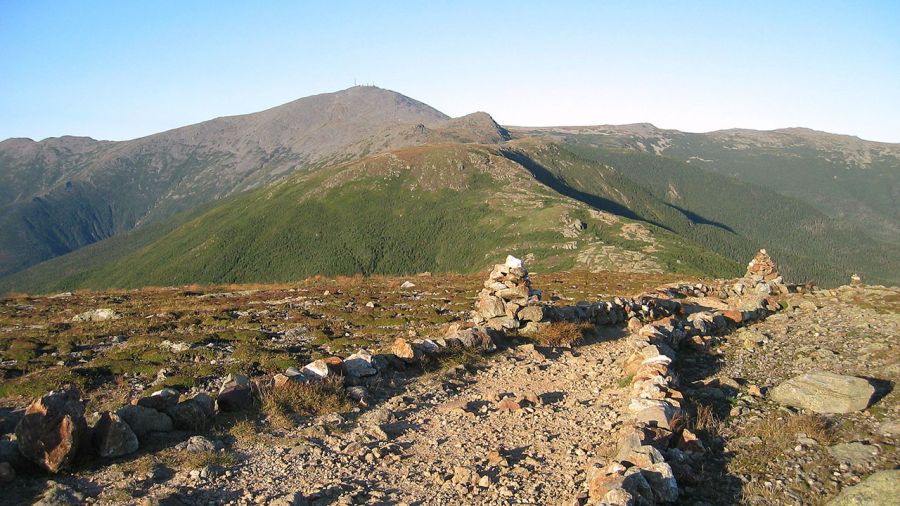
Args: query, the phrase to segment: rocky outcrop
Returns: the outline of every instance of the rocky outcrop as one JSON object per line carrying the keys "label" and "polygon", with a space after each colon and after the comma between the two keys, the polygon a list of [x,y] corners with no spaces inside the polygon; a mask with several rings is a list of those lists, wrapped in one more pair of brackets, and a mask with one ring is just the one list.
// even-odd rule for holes
{"label": "rocky outcrop", "polygon": [[845,489],[835,498],[828,502],[828,506],[883,506],[896,505],[898,497],[900,497],[900,470],[894,469],[876,472],[857,485]]}
{"label": "rocky outcrop", "polygon": [[72,465],[77,453],[88,436],[88,430],[84,415],[84,406],[78,393],[72,389],[58,392],[52,392],[32,402],[27,408],[24,416],[16,428],[16,433],[19,449],[23,456],[51,473],[55,473]]}
{"label": "rocky outcrop", "polygon": [[847,413],[864,409],[868,406],[875,392],[875,388],[866,380],[861,378],[818,371],[813,371],[790,379],[773,388],[770,395],[773,400],[781,404],[810,410],[819,413]]}

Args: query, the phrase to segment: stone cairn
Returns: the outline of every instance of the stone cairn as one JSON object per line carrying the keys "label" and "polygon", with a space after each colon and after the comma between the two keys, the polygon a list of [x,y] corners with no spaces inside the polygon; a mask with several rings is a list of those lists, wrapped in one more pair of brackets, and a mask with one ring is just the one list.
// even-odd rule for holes
{"label": "stone cairn", "polygon": [[745,276],[732,285],[731,290],[734,294],[739,295],[755,294],[762,295],[786,294],[789,290],[782,277],[778,272],[774,262],[765,249],[761,249],[749,263]]}
{"label": "stone cairn", "polygon": [[533,289],[523,261],[510,255],[506,259],[505,263],[495,265],[481,291],[473,316],[474,323],[483,324],[496,331],[517,330],[525,322],[540,322],[543,318],[543,313],[540,307],[541,292]]}

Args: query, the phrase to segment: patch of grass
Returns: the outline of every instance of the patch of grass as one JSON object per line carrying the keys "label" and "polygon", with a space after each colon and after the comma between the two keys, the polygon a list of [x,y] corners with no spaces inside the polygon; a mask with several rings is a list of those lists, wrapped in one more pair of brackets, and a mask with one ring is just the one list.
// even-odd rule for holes
{"label": "patch of grass", "polygon": [[483,362],[484,358],[480,352],[474,349],[463,346],[455,345],[446,348],[436,355],[430,356],[427,359],[432,367],[439,370],[447,369],[461,365],[468,367],[474,367]]}
{"label": "patch of grass", "polygon": [[346,395],[341,380],[327,380],[313,383],[289,383],[281,388],[269,388],[261,392],[262,411],[276,423],[287,426],[292,426],[295,416],[309,417],[330,413],[347,411],[352,407],[352,403]]}
{"label": "patch of grass", "polygon": [[619,388],[625,388],[631,385],[634,375],[627,375],[616,380],[616,386]]}
{"label": "patch of grass", "polygon": [[593,328],[592,324],[568,322],[555,322],[546,326],[535,336],[535,340],[542,345],[556,347],[570,347],[578,343],[584,339]]}
{"label": "patch of grass", "polygon": [[790,416],[773,414],[754,423],[740,432],[742,436],[760,438],[761,442],[744,448],[735,454],[734,459],[729,463],[729,468],[738,472],[763,473],[772,462],[795,442],[798,433],[804,433],[808,437],[815,440],[821,445],[827,445],[832,442],[834,433],[833,429],[824,418],[816,415],[796,415]]}
{"label": "patch of grass", "polygon": [[236,422],[228,429],[228,433],[237,441],[243,443],[254,443],[260,440],[260,432],[255,423],[249,420],[244,419]]}

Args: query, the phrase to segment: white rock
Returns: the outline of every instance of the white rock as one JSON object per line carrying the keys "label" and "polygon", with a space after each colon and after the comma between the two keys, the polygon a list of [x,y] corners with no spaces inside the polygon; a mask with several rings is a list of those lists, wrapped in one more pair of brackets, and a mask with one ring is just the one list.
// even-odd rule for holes
{"label": "white rock", "polygon": [[509,269],[516,268],[523,268],[523,261],[511,255],[508,255],[505,262],[506,267],[511,268]]}

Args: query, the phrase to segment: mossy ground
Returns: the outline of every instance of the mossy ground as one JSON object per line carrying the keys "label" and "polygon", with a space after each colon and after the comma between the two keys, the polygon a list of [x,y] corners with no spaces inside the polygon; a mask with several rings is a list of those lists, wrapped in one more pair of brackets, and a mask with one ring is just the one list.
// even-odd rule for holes
{"label": "mossy ground", "polygon": [[[64,297],[17,295],[0,301],[0,404],[19,407],[38,395],[68,383],[78,385],[86,395],[89,412],[124,404],[131,395],[154,384],[184,390],[194,387],[215,388],[220,377],[237,370],[252,375],[274,374],[292,366],[300,367],[319,356],[347,355],[362,347],[374,352],[386,351],[397,337],[435,337],[443,334],[448,322],[467,318],[486,273],[475,274],[396,277],[315,277],[292,284],[191,286],[98,292],[80,291]],[[543,290],[545,300],[568,302],[605,299],[613,295],[634,294],[677,278],[672,275],[567,272],[532,274],[533,285]],[[73,322],[73,316],[97,308],[111,308],[122,317],[102,322]],[[398,288],[407,279],[417,285],[408,291]],[[159,370],[165,370],[165,379],[157,381]]]}

